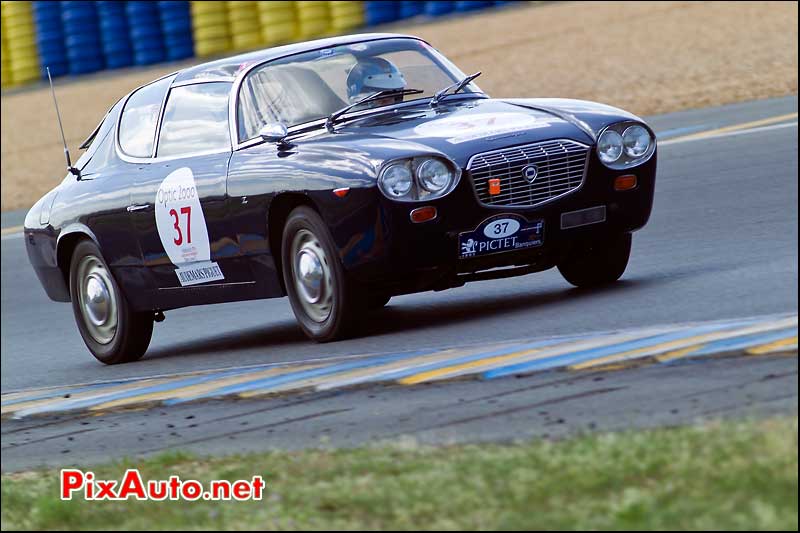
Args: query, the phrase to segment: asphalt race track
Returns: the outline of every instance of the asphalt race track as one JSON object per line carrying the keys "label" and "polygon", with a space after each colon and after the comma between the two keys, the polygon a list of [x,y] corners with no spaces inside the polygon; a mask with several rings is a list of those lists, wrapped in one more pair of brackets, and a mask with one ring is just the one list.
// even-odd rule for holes
{"label": "asphalt race track", "polygon": [[164,452],[176,448],[202,454],[226,454],[275,448],[289,450],[310,447],[346,447],[372,443],[407,446],[475,442],[511,442],[518,439],[557,438],[593,431],[610,431],[686,424],[705,419],[733,416],[756,417],[797,413],[797,356],[785,356],[729,358],[661,366],[650,366],[615,372],[568,373],[546,372],[522,378],[504,378],[485,382],[457,381],[413,387],[376,386],[340,393],[335,391],[264,399],[222,400],[83,417],[54,416],[2,421],[2,472],[15,471],[43,465],[59,466],[103,463],[118,457]]}
{"label": "asphalt race track", "polygon": [[[250,365],[384,353],[398,349],[419,350],[701,321],[797,313],[798,164],[797,97],[791,97],[671,114],[649,119],[661,138],[655,207],[649,225],[635,235],[631,262],[620,284],[594,292],[574,290],[554,271],[512,279],[474,283],[459,289],[394,298],[386,309],[364,320],[360,338],[324,345],[313,344],[300,333],[285,299],[219,305],[173,311],[156,328],[149,352],[140,363],[109,367],[97,363],[86,350],[75,327],[69,305],[49,302],[29,266],[21,237],[10,231],[2,237],[2,392]],[[797,411],[797,358],[781,357],[723,359],[662,368],[653,367],[569,377],[556,373],[477,384],[465,381],[413,389],[380,388],[306,397],[242,402],[212,402],[202,409],[205,422],[224,428],[219,420],[247,422],[254,430],[238,441],[237,450],[264,446],[264,435],[276,433],[272,445],[289,448],[318,444],[327,434],[331,443],[345,445],[410,433],[424,442],[509,439],[538,435],[556,436],[583,429],[679,423],[718,413],[754,414]],[[178,444],[204,451],[230,450],[230,440],[204,439],[147,427],[150,437],[135,441],[133,423],[144,426],[198,416],[197,406],[187,405],[145,413],[108,415],[89,423],[61,419],[3,422],[3,471],[45,462],[57,463],[81,458],[99,460],[126,442],[129,453],[147,452]],[[557,412],[530,402],[492,413],[493,396],[511,397],[517,389],[541,391],[550,388],[569,405]],[[263,413],[292,404],[276,421],[333,418],[335,422],[307,422],[297,432],[280,430],[282,422],[263,420]],[[65,434],[92,430],[94,447],[68,445]],[[447,411],[443,419],[458,422],[439,432],[435,415],[413,415],[427,409]],[[688,400],[700,391],[718,391],[699,403]],[[3,227],[19,223],[4,215]],[[629,415],[623,425],[612,413]],[[201,419],[184,425],[203,426]]]}

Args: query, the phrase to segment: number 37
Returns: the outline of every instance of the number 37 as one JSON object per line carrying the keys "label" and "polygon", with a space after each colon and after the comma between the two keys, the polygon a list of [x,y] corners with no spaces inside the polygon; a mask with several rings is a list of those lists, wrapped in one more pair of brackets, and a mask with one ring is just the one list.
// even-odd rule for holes
{"label": "number 37", "polygon": [[505,233],[508,229],[508,222],[501,222],[503,223],[498,223],[494,225],[494,233],[495,235],[499,235]]}
{"label": "number 37", "polygon": [[[178,212],[174,208],[169,211],[169,215],[173,217],[174,228],[177,232],[177,236],[173,238],[174,245],[179,245],[183,244],[183,234],[181,228]],[[191,206],[180,207],[180,214],[186,216],[186,242],[191,244],[192,240],[191,235]]]}

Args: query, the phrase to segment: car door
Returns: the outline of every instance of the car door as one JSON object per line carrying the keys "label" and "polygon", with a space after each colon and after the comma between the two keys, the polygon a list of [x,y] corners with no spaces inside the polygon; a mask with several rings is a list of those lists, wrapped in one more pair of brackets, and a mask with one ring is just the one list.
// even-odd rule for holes
{"label": "car door", "polygon": [[143,263],[153,282],[154,297],[157,305],[164,308],[211,302],[203,287],[252,282],[250,270],[239,258],[238,245],[226,220],[226,179],[231,150],[228,120],[228,99],[231,83],[226,81],[177,84],[170,88],[164,105],[154,153],[145,171],[138,174],[131,194],[130,217],[139,242]]}

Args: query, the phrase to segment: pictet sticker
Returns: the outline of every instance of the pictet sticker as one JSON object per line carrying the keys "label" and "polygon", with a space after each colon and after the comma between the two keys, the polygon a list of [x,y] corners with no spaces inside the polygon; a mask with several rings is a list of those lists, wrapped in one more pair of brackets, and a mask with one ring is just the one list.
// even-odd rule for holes
{"label": "pictet sticker", "polygon": [[176,274],[182,286],[194,285],[225,279],[218,264],[210,260],[210,246],[207,227],[192,171],[187,166],[172,172],[163,180],[156,194],[155,213],[157,230],[163,246],[171,262],[177,266]]}

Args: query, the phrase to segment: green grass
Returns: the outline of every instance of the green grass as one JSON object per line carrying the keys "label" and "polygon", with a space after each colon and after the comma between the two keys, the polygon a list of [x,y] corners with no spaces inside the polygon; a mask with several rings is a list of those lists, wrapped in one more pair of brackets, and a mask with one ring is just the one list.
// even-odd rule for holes
{"label": "green grass", "polygon": [[2,529],[382,529],[794,529],[798,529],[798,421],[797,416],[759,421],[714,423],[696,427],[591,435],[558,442],[538,441],[516,445],[479,445],[436,448],[398,447],[347,450],[261,453],[221,458],[199,458],[177,452],[141,461],[127,461],[91,468],[100,479],[119,479],[126,468],[138,465],[145,480],[165,478],[173,474],[205,481],[215,478],[234,480],[261,474],[268,483],[265,499],[258,502],[62,502],[58,496],[57,469],[2,475]]}

